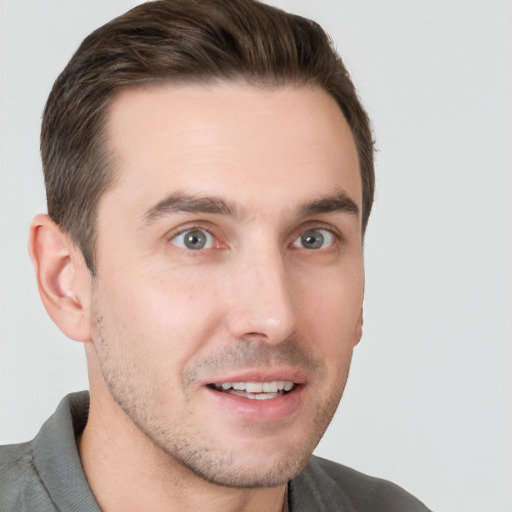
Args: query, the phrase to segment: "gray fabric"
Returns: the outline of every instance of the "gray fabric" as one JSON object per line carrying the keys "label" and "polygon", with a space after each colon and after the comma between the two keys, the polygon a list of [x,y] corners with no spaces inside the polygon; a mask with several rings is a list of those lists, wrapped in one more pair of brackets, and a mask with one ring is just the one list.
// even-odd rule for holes
{"label": "gray fabric", "polygon": [[400,487],[388,481],[368,476],[345,466],[318,457],[312,456],[303,471],[294,479],[290,483],[289,493],[290,511],[299,512],[430,512],[427,507]]}
{"label": "gray fabric", "polygon": [[[49,418],[33,441],[21,444],[0,447],[0,512],[101,512],[86,479],[76,446],[76,437],[83,429],[87,420],[89,399],[87,391],[69,395],[62,400],[53,416]],[[289,485],[289,500],[290,512],[334,512],[428,512],[427,508],[401,488],[391,483],[364,475],[344,466],[313,456],[304,469]]]}
{"label": "gray fabric", "polygon": [[101,512],[89,486],[83,470],[76,445],[75,435],[82,431],[87,420],[89,399],[87,392],[70,394],[62,400],[56,411],[45,423],[33,441],[17,445],[4,446],[0,448],[0,512]]}

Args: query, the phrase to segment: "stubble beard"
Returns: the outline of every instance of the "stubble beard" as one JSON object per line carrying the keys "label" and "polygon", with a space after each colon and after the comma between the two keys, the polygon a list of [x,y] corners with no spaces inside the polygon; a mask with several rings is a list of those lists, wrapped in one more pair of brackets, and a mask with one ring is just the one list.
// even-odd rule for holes
{"label": "stubble beard", "polygon": [[[240,488],[274,487],[287,483],[303,469],[332,419],[340,401],[348,375],[350,360],[346,362],[341,372],[342,378],[329,389],[316,390],[315,396],[325,398],[317,403],[311,426],[307,426],[308,431],[304,432],[299,443],[280,443],[275,448],[280,454],[271,461],[261,459],[260,454],[248,463],[246,455],[220,445],[215,441],[224,434],[199,430],[190,409],[185,417],[163,421],[158,413],[161,408],[158,398],[158,391],[149,372],[141,371],[136,361],[121,357],[114,357],[114,353],[119,351],[107,343],[102,326],[102,317],[96,323],[97,330],[95,349],[100,370],[111,396],[129,420],[164,455],[160,460],[164,460],[169,469],[190,472],[208,482],[220,486]],[[295,352],[294,341],[288,341],[289,347],[281,351],[278,359]],[[214,360],[226,362],[226,358],[216,355]],[[316,360],[310,363],[311,368],[322,364]],[[261,348],[257,353],[261,362]],[[191,423],[187,423],[186,418],[192,417]]]}

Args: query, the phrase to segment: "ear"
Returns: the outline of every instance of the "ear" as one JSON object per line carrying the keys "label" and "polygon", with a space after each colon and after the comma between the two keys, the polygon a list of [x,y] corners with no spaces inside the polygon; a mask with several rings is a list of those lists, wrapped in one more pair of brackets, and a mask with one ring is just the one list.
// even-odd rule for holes
{"label": "ear", "polygon": [[89,324],[89,312],[91,276],[86,266],[81,252],[65,233],[52,221],[48,215],[37,215],[31,224],[29,242],[29,252],[35,271],[39,292],[46,310],[52,319],[65,335],[74,340],[84,342],[91,341],[91,336]]}
{"label": "ear", "polygon": [[353,345],[354,347],[357,346],[361,339],[363,331],[363,307],[361,304],[361,309],[359,318],[356,325],[354,334]]}

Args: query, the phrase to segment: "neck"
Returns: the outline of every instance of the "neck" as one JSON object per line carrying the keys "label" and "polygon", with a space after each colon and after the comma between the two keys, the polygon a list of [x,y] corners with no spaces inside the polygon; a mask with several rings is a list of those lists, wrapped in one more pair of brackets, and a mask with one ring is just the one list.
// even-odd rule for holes
{"label": "neck", "polygon": [[163,452],[132,423],[110,397],[98,399],[92,392],[88,423],[78,443],[80,456],[88,481],[102,511],[106,512],[151,510],[155,512],[174,510],[201,512],[253,512],[264,510],[271,512],[285,511],[286,485],[269,488],[234,488],[216,485],[199,477],[168,454]]}

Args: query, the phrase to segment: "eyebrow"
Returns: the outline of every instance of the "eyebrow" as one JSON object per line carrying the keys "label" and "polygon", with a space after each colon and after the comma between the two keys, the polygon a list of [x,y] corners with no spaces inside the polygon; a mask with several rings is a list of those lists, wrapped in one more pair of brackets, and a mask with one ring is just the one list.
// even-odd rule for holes
{"label": "eyebrow", "polygon": [[148,224],[162,217],[175,213],[199,213],[241,217],[241,211],[234,203],[215,196],[197,196],[181,193],[175,193],[168,196],[148,210],[143,216],[144,219]]}
{"label": "eyebrow", "polygon": [[298,209],[299,215],[306,217],[314,215],[342,212],[358,216],[360,212],[360,210],[356,203],[342,190],[330,196],[322,197],[318,199],[306,202]]}
{"label": "eyebrow", "polygon": [[[143,216],[144,220],[148,225],[162,217],[176,213],[196,213],[220,215],[242,218],[244,215],[244,210],[233,202],[214,196],[197,196],[181,193],[173,193],[162,200],[148,210]],[[359,214],[359,208],[353,200],[342,190],[332,195],[305,202],[298,209],[298,215],[304,217],[321,214],[325,214],[343,212],[358,216]]]}

